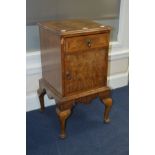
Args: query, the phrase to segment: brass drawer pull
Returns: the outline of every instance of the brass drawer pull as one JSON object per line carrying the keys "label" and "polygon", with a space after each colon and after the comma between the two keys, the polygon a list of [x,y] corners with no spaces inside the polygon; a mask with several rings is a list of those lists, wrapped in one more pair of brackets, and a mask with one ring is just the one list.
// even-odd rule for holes
{"label": "brass drawer pull", "polygon": [[86,44],[89,46],[87,47],[91,47],[92,40],[91,39],[87,39],[86,42]]}

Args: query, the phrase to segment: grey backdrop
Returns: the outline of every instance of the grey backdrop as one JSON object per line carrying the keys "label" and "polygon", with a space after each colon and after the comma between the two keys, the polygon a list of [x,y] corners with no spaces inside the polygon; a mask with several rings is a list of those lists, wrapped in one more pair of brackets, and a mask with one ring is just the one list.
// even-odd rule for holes
{"label": "grey backdrop", "polygon": [[119,16],[120,0],[26,0],[26,14],[27,24],[34,24],[39,21],[53,19],[53,20],[56,19],[75,18],[89,18],[93,19],[104,18],[112,18],[117,17]]}
{"label": "grey backdrop", "polygon": [[65,19],[74,18],[89,18],[94,20],[100,23],[106,24],[112,26],[111,41],[113,41],[117,40],[118,29],[119,25],[119,18],[120,0],[26,0],[26,24],[27,22],[26,31],[26,51],[29,52],[36,51],[40,50],[38,25],[37,27],[36,23],[45,20]]}

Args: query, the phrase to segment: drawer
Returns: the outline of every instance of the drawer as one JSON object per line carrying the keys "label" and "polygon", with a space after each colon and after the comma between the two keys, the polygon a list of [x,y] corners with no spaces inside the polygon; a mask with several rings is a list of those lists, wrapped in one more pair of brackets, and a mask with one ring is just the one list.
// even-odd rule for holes
{"label": "drawer", "polygon": [[109,42],[109,33],[103,33],[99,34],[95,34],[87,35],[72,37],[69,37],[65,39],[65,51],[68,52],[73,52],[78,51],[87,50],[95,48],[103,47],[108,46]]}

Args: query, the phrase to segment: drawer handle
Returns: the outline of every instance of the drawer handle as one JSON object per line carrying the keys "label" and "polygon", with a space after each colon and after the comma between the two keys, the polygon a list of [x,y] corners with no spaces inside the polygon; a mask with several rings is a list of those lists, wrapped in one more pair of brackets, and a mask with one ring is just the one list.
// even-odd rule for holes
{"label": "drawer handle", "polygon": [[69,71],[68,72],[67,70],[66,75],[67,80],[71,80],[72,79],[71,75]]}
{"label": "drawer handle", "polygon": [[87,39],[86,42],[87,46],[90,47],[91,47],[92,40],[91,39]]}

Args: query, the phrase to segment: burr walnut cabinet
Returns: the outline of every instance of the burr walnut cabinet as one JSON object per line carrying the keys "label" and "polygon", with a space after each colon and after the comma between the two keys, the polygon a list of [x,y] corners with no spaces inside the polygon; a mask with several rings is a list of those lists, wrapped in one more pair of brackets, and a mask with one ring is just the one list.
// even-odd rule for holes
{"label": "burr walnut cabinet", "polygon": [[103,116],[104,122],[107,123],[111,120],[109,118],[109,114],[112,104],[112,100],[110,96],[110,90],[107,84],[108,53],[109,45],[109,38],[111,27],[97,23],[87,20],[66,20],[62,21],[45,21],[39,23],[40,39],[41,56],[42,70],[42,79],[39,80],[39,85],[38,94],[42,112],[44,109],[44,97],[45,93],[50,99],[54,98],[56,102],[56,112],[59,118],[60,122],[60,137],[64,139],[66,135],[65,128],[66,124],[66,120],[71,113],[72,107],[76,105],[76,103],[89,103],[90,101],[98,96],[105,105],[105,110]]}

